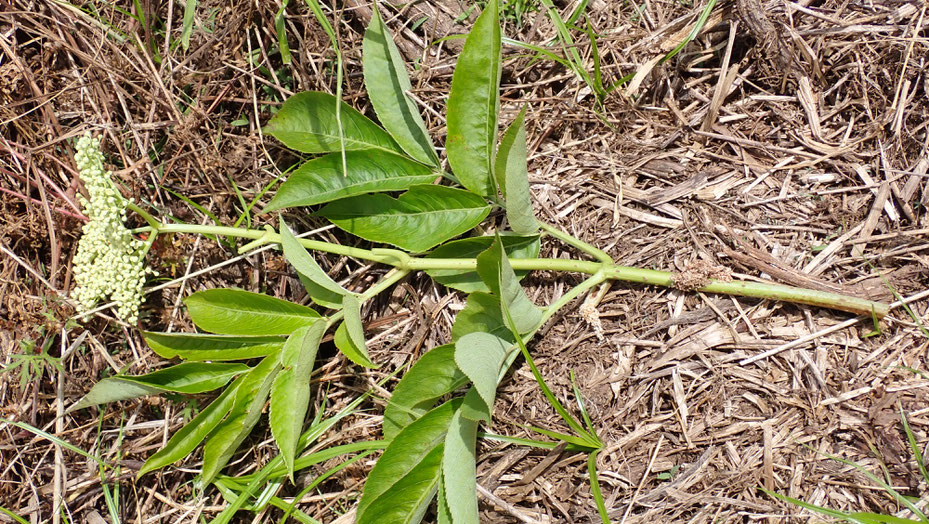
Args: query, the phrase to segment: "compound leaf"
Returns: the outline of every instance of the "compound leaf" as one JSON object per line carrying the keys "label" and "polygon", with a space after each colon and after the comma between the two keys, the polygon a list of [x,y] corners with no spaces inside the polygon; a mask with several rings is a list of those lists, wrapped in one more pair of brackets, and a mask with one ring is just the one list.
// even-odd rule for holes
{"label": "compound leaf", "polygon": [[434,166],[438,165],[438,159],[423,120],[414,102],[407,93],[413,89],[402,58],[387,27],[384,23],[375,4],[372,9],[373,14],[363,38],[363,72],[368,95],[380,121],[391,135],[411,157],[421,162]]}
{"label": "compound leaf", "polygon": [[499,23],[499,8],[497,0],[490,0],[477,20],[467,38],[454,70],[447,108],[447,132],[446,147],[448,159],[454,173],[465,188],[481,196],[496,195],[493,172],[494,147],[497,139],[497,116],[499,112],[499,91],[501,64],[501,35]]}
{"label": "compound leaf", "polygon": [[427,184],[438,178],[435,169],[413,161],[400,155],[378,150],[346,151],[345,156],[347,172],[342,173],[342,154],[333,153],[308,161],[295,170],[281,186],[263,212],[299,206],[309,206],[367,193],[405,190],[416,184]]}
{"label": "compound leaf", "polygon": [[[263,130],[264,133],[273,136],[290,148],[305,153],[326,153],[342,151],[336,114],[336,98],[328,93],[309,91],[295,94],[288,98]],[[343,102],[339,100],[345,151],[372,150],[382,150],[397,153],[403,153],[401,149],[385,131],[359,112]]]}
{"label": "compound leaf", "polygon": [[345,231],[370,241],[388,243],[412,252],[421,252],[469,230],[481,222],[489,212],[490,208],[482,198],[463,190],[438,185],[416,185],[396,199],[380,194],[361,195],[327,204],[318,212]]}
{"label": "compound leaf", "polygon": [[310,308],[266,295],[235,289],[211,289],[192,294],[185,301],[190,316],[194,323],[203,330],[215,333],[233,335],[288,335],[298,328],[309,325],[321,317],[318,313]]}

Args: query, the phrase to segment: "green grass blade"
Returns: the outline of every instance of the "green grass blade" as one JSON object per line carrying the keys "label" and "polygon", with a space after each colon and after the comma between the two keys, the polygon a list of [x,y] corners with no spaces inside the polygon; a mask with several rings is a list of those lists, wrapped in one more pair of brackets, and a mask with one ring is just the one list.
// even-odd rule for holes
{"label": "green grass blade", "polygon": [[541,46],[527,43],[507,37],[502,37],[502,43],[511,46],[516,47],[530,51],[542,56],[547,59],[551,60],[575,72],[575,66],[573,63]]}
{"label": "green grass blade", "polygon": [[[543,392],[546,398],[556,411],[568,425],[573,430],[579,435],[583,435],[589,437],[586,431],[568,412],[558,400],[550,389],[538,370],[525,344],[522,339],[518,334],[514,333],[517,339],[517,343],[532,373]],[[506,305],[502,303],[502,308],[505,316],[509,315]],[[590,447],[598,447],[594,445]]]}
{"label": "green grass blade", "polygon": [[889,515],[882,515],[874,513],[860,512],[849,513],[830,509],[780,494],[759,486],[760,490],[769,495],[780,500],[803,508],[817,513],[856,524],[912,524],[920,521],[911,520]]}
{"label": "green grass blade", "polygon": [[1,506],[0,507],[0,513],[4,514],[16,521],[19,524],[31,524],[27,520],[23,518],[9,510]]}
{"label": "green grass blade", "polygon": [[568,59],[574,66],[572,69],[587,85],[593,87],[593,82],[589,75],[584,67],[584,62],[577,49],[576,43],[571,35],[570,29],[568,28],[557,9],[554,5],[551,0],[541,0],[542,5],[546,8],[550,18],[555,26],[558,34],[558,38],[562,46],[563,51]]}
{"label": "green grass blade", "polygon": [[282,61],[283,65],[288,65],[292,63],[292,60],[289,46],[286,34],[285,12],[290,0],[283,0],[281,8],[275,15],[274,20],[275,29]]}
{"label": "green grass blade", "polygon": [[331,45],[336,57],[336,66],[337,70],[335,115],[341,147],[343,164],[343,172],[347,172],[347,162],[344,155],[345,150],[344,143],[344,133],[341,116],[341,107],[343,75],[343,61],[337,37],[333,28],[328,19],[323,12],[318,0],[305,0],[318,22],[323,28],[330,40]]}
{"label": "green grass blade", "polygon": [[38,436],[46,439],[54,443],[80,455],[92,460],[101,466],[112,469],[112,467],[100,458],[85,451],[63,440],[40,429],[23,422],[15,421],[11,421],[5,418],[0,417],[0,423],[8,424],[30,432]]}
{"label": "green grass blade", "polygon": [[296,510],[296,503],[305,495],[315,488],[324,481],[345,468],[369,456],[374,451],[365,451],[326,471],[317,477],[300,491],[297,495],[294,496],[291,503],[284,506],[277,506],[285,512],[280,521],[280,524],[285,524],[288,517],[294,514],[294,518],[298,518],[299,510]]}
{"label": "green grass blade", "polygon": [[852,466],[859,470],[873,482],[878,485],[893,497],[899,503],[905,506],[916,515],[923,523],[929,523],[929,518],[916,506],[908,498],[901,495],[888,484],[878,477],[868,471],[863,466],[848,460],[837,457],[829,457]]}
{"label": "green grass blade", "polygon": [[705,7],[698,18],[693,28],[686,38],[672,50],[668,53],[658,63],[659,65],[666,62],[678,54],[683,48],[697,37],[705,25],[712,11],[716,4],[717,0],[709,0]]}
{"label": "green grass blade", "polygon": [[918,516],[921,522],[929,523],[929,520],[923,512],[911,502],[908,498],[901,495],[882,479],[872,473],[862,466],[852,461],[813,449],[818,453],[828,458],[853,467],[870,479],[874,483],[878,485],[894,498],[897,502],[905,506],[916,515]]}
{"label": "green grass blade", "polygon": [[907,439],[921,475],[928,484],[929,482],[929,473],[924,462],[922,453],[918,444],[915,436],[909,424],[901,405],[900,412],[904,430],[907,436]]}
{"label": "green grass blade", "polygon": [[531,425],[525,427],[527,428],[547,436],[553,439],[558,440],[581,447],[588,452],[599,448],[599,444],[588,439],[583,436],[576,436],[546,429]]}
{"label": "green grass blade", "polygon": [[581,392],[576,383],[574,371],[571,369],[570,376],[572,387],[578,406],[580,412],[584,421],[590,436],[599,438],[596,434],[596,432],[585,406]]}
{"label": "green grass blade", "polygon": [[227,173],[226,175],[243,210],[240,216],[244,216],[246,219],[246,227],[251,229],[252,224],[250,208],[244,197],[243,193],[233,179],[231,175]]}
{"label": "green grass blade", "polygon": [[478,436],[483,439],[489,439],[519,445],[548,450],[554,449],[559,444],[551,442],[547,442],[531,439],[483,432],[479,432]]}
{"label": "green grass blade", "polygon": [[575,24],[579,18],[583,15],[586,8],[590,0],[582,0],[571,14],[566,22],[571,25]]}
{"label": "green grass blade", "polygon": [[585,31],[590,41],[591,51],[591,57],[593,61],[594,69],[594,74],[591,88],[597,96],[598,101],[602,101],[606,94],[606,92],[603,86],[600,56],[595,34],[589,20],[585,17],[586,26]]}
{"label": "green grass blade", "polygon": [[599,483],[596,461],[599,450],[589,454],[587,463],[588,469],[591,492],[598,510],[599,515],[603,524],[610,524],[609,516],[607,510],[601,489]]}
{"label": "green grass blade", "polygon": [[178,198],[193,208],[207,216],[216,225],[222,225],[221,221],[211,212],[202,206],[182,194],[165,187],[161,187],[167,192]]}

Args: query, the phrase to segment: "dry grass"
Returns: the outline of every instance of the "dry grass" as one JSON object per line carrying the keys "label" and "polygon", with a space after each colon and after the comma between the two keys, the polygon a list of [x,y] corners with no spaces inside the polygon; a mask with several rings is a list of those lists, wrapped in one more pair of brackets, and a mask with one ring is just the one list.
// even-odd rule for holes
{"label": "dry grass", "polygon": [[[605,249],[620,263],[675,271],[728,269],[734,274],[894,301],[891,290],[910,298],[914,319],[898,306],[872,337],[870,321],[847,323],[847,315],[789,305],[620,285],[601,291],[596,316],[569,308],[531,348],[546,379],[567,402],[572,369],[607,448],[598,465],[611,518],[618,522],[689,522],[808,521],[810,515],[764,496],[757,485],[837,509],[895,512],[900,508],[852,469],[816,453],[834,453],[885,473],[904,494],[926,496],[898,417],[905,410],[921,447],[929,441],[929,381],[900,367],[926,369],[929,271],[929,100],[927,3],[916,0],[800,3],[741,0],[720,4],[703,34],[672,61],[658,65],[657,58],[684,38],[701,7],[661,0],[635,7],[621,2],[591,2],[588,10],[608,79],[639,71],[635,85],[606,99],[602,115],[586,87],[561,67],[505,50],[503,120],[514,117],[520,103],[529,104],[530,178],[540,216]],[[119,486],[121,520],[128,522],[189,522],[215,514],[223,502],[213,490],[199,498],[191,487],[198,459],[135,481],[133,471],[179,427],[190,404],[151,398],[55,418],[101,377],[122,370],[141,373],[163,364],[143,344],[137,329],[100,318],[80,326],[69,325],[70,262],[81,223],[70,139],[89,129],[104,135],[109,158],[124,190],[165,215],[197,223],[211,220],[171,193],[184,194],[229,225],[241,214],[236,188],[250,200],[295,159],[258,131],[276,105],[294,91],[334,89],[329,43],[303,4],[288,8],[287,30],[295,61],[282,66],[272,23],[278,2],[200,1],[189,49],[165,47],[165,29],[179,37],[184,2],[142,2],[148,24],[131,19],[132,1],[117,9],[98,2],[95,18],[57,2],[16,0],[0,6],[0,248],[0,365],[9,366],[24,340],[47,345],[63,364],[21,387],[13,373],[0,373],[0,416],[42,428],[122,469],[104,477],[88,459],[10,425],[0,428],[0,504],[33,522],[91,522],[107,512],[102,485]],[[484,441],[478,470],[486,522],[590,522],[596,518],[581,455],[548,453]],[[390,363],[377,373],[363,373],[333,353],[317,374],[315,394],[336,410],[431,346],[446,341],[458,296],[415,276],[367,310],[376,360]],[[158,245],[153,263],[175,283],[150,295],[142,325],[147,329],[191,330],[178,301],[197,289],[231,285],[300,300],[299,285],[280,256],[269,250],[194,276],[235,254],[207,239],[179,236]],[[400,31],[402,52],[420,64],[412,80],[434,134],[444,134],[443,108],[458,44],[423,45],[466,28],[458,2],[430,0],[391,15],[392,28],[429,16],[418,29]],[[527,437],[520,424],[559,427],[528,371],[520,367],[502,386],[492,431]],[[366,2],[347,0],[337,11],[349,102],[366,111],[360,72],[360,35],[371,9]],[[370,463],[345,470],[298,505],[325,523],[348,516]],[[325,440],[334,443],[379,437],[379,407],[372,406]],[[251,472],[276,452],[260,427],[249,451],[233,460],[229,473]],[[571,276],[537,273],[527,279],[537,303],[548,303],[574,282]],[[506,35],[537,44],[555,36],[545,14],[532,14],[520,29],[508,24]],[[330,262],[357,287],[374,278],[377,269],[334,258]],[[320,226],[314,218],[294,217],[302,230]],[[560,256],[564,248],[546,242],[546,256]],[[345,239],[327,229],[326,240]],[[592,325],[599,317],[603,340]]]}

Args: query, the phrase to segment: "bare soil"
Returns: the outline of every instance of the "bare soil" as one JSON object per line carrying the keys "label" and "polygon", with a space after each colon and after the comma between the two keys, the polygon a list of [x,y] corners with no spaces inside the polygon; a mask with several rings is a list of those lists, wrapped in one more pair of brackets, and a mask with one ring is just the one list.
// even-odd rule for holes
{"label": "bare soil", "polygon": [[[670,62],[658,59],[685,39],[705,4],[666,0],[632,3],[592,0],[586,8],[607,85],[630,73],[637,76],[599,103],[586,85],[563,66],[504,47],[502,122],[506,124],[527,104],[531,186],[538,216],[607,251],[619,263],[679,272],[692,283],[725,275],[841,292],[897,304],[875,333],[872,320],[815,308],[617,283],[566,309],[530,347],[542,373],[562,401],[573,406],[571,372],[607,448],[597,460],[601,484],[613,522],[806,522],[819,517],[762,493],[758,486],[833,509],[908,514],[852,466],[829,459],[827,453],[859,463],[906,495],[929,500],[900,419],[904,412],[921,451],[929,442],[929,375],[929,332],[929,178],[929,23],[924,0],[725,1],[717,4],[703,32]],[[200,455],[136,480],[134,471],[209,397],[149,398],[58,416],[100,379],[120,371],[143,373],[166,365],[142,341],[138,329],[192,331],[180,299],[199,289],[232,286],[305,301],[298,279],[278,253],[267,251],[215,268],[236,252],[206,238],[178,235],[157,244],[151,262],[171,285],[150,294],[139,326],[121,325],[106,311],[83,325],[72,322],[70,266],[82,222],[72,144],[87,129],[99,134],[122,190],[160,214],[193,223],[233,223],[243,213],[236,191],[250,201],[298,159],[259,130],[288,95],[303,90],[335,91],[334,57],[327,38],[303,2],[286,8],[286,30],[294,61],[283,65],[273,22],[280,2],[199,1],[188,47],[166,44],[180,39],[185,2],[71,2],[8,0],[0,4],[0,364],[8,369],[24,351],[62,357],[60,370],[50,366],[20,383],[20,367],[0,374],[0,418],[29,424],[121,468],[103,475],[94,462],[21,426],[0,422],[0,505],[30,522],[112,522],[103,490],[117,490],[119,521],[145,523],[207,521],[225,505],[215,489],[199,495],[192,487]],[[329,348],[314,379],[315,403],[336,411],[429,348],[446,342],[460,295],[415,275],[365,309],[377,371],[362,371]],[[558,449],[550,452],[483,440],[478,467],[483,522],[598,522],[582,455]],[[466,31],[475,14],[464,1],[428,0],[401,8],[380,6],[413,69],[414,91],[438,144],[444,137],[444,104],[460,40],[436,41]],[[523,363],[502,384],[490,432],[536,438],[524,425],[564,430]],[[370,115],[361,73],[361,36],[372,6],[365,0],[348,0],[328,6],[345,60],[345,99]],[[343,470],[296,504],[321,522],[348,522],[372,460]],[[328,445],[379,437],[383,400],[374,401],[323,439]],[[505,19],[505,35],[537,46],[551,42],[557,33],[544,11]],[[226,473],[250,473],[277,453],[262,424]],[[534,301],[547,305],[577,281],[575,276],[538,272],[525,280]],[[331,256],[327,266],[360,290],[383,270]],[[318,218],[293,212],[286,218],[301,231],[326,225]],[[593,72],[593,42],[579,31],[577,48]],[[240,512],[240,522],[277,521],[281,514]],[[566,257],[569,249],[547,238],[542,254]],[[352,241],[332,228],[319,235],[329,241]],[[253,228],[273,217],[251,214]],[[558,4],[566,17],[575,4]]]}

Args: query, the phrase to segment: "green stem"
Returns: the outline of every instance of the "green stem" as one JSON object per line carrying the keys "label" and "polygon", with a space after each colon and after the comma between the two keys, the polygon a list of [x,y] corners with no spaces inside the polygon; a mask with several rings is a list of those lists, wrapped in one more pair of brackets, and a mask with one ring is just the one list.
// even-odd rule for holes
{"label": "green stem", "polygon": [[160,228],[161,224],[150,214],[130,200],[126,200],[126,205],[127,209],[131,210],[140,215],[149,225],[156,234]]}
{"label": "green stem", "polygon": [[[395,268],[390,271],[379,281],[375,285],[358,295],[358,299],[362,304],[388,289],[401,280],[411,271],[408,270]],[[344,315],[344,310],[340,310],[333,313],[327,317],[327,330],[340,321]]]}
{"label": "green stem", "polygon": [[574,287],[546,308],[543,314],[540,326],[545,324],[548,320],[562,308],[584,293],[588,290],[600,284],[608,278],[604,272],[597,272],[589,278],[585,280],[580,284]]}
{"label": "green stem", "polygon": [[359,296],[359,301],[363,303],[373,298],[382,292],[388,289],[405,277],[411,271],[404,269],[394,269],[389,272],[378,282]]}
{"label": "green stem", "polygon": [[[776,284],[741,281],[729,281],[709,280],[707,284],[691,290],[713,293],[778,300],[805,304],[867,315],[873,314],[880,318],[889,312],[889,305],[855,297]],[[608,261],[597,262],[581,260],[538,258],[534,259],[511,259],[510,263],[514,270],[544,270],[583,273],[594,275],[601,271],[603,277],[596,281],[589,279],[583,284],[578,294],[605,280],[615,280],[667,287],[676,287],[674,273],[648,269],[615,265]],[[451,259],[414,257],[396,249],[364,249],[308,239],[297,239],[305,248],[390,265],[403,271],[446,270],[476,270],[476,259]],[[206,225],[176,224],[160,224],[156,227],[136,228],[135,233],[156,230],[160,233],[184,233],[207,234],[260,240],[264,243],[280,243],[280,235],[271,231]],[[547,228],[543,223],[544,228],[554,236],[567,242],[571,238],[571,245],[599,259],[609,256],[585,243],[556,230]],[[561,299],[569,301],[577,296],[574,289]]]}
{"label": "green stem", "polygon": [[[879,318],[885,316],[889,311],[888,305],[856,297],[834,293],[776,284],[734,280],[724,281],[710,279],[707,284],[692,290],[711,293],[779,300],[841,310],[858,314],[870,315],[873,311]],[[625,281],[667,287],[675,287],[675,273],[623,266],[604,267],[608,279]]]}
{"label": "green stem", "polygon": [[543,222],[539,222],[541,229],[550,235],[579,250],[588,254],[600,262],[606,264],[613,264],[613,259],[607,253],[599,249],[548,224]]}

